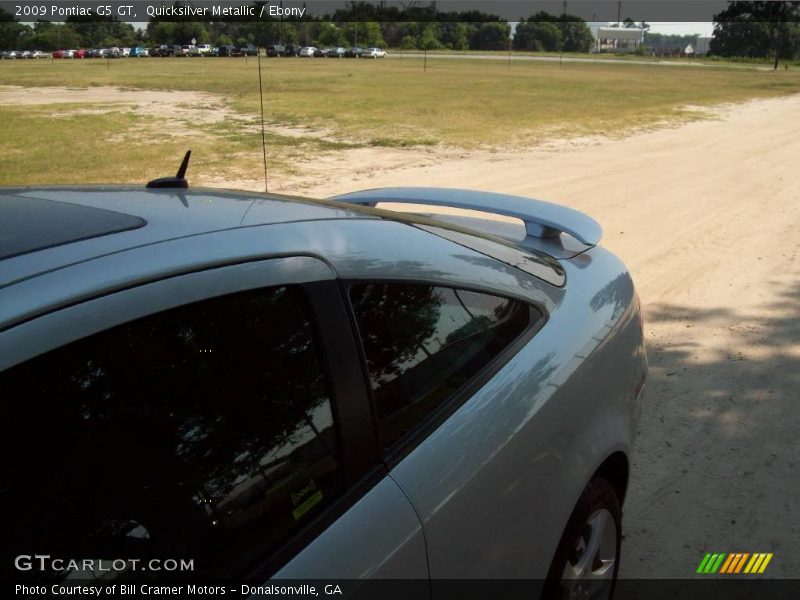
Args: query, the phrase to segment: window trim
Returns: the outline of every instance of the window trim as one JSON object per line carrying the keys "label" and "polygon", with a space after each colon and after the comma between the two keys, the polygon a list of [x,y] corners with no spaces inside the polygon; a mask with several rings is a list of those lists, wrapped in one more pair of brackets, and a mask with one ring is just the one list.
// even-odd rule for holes
{"label": "window trim", "polygon": [[[387,469],[390,471],[428,437],[496,375],[505,365],[509,363],[546,324],[550,317],[545,307],[528,299],[523,299],[493,290],[472,286],[456,284],[445,285],[440,282],[422,280],[373,278],[367,279],[358,278],[345,280],[342,286],[359,351],[363,382],[368,395],[380,451]],[[525,329],[508,345],[465,383],[459,390],[430,413],[391,447],[383,449],[380,444],[380,427],[361,334],[358,328],[356,316],[350,298],[351,287],[365,284],[408,284],[447,288],[486,294],[519,302],[529,308],[529,322]]]}

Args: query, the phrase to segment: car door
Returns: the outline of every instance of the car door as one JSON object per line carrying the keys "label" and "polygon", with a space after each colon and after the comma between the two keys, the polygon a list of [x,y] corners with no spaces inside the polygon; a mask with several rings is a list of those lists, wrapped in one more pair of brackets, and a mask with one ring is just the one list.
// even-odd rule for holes
{"label": "car door", "polygon": [[[14,520],[2,539],[3,563],[12,576],[33,581],[124,576],[151,582],[167,577],[239,579],[259,583],[275,577],[309,578],[404,577],[428,583],[427,560],[421,526],[412,506],[382,466],[353,335],[334,274],[324,262],[310,257],[289,257],[211,268],[148,282],[57,309],[0,332],[0,380],[3,386],[1,433],[5,479],[0,495],[0,508]],[[48,275],[55,289],[71,278],[70,268]],[[34,563],[27,559],[35,553],[62,560]],[[84,559],[74,565],[62,559],[77,557]]]}

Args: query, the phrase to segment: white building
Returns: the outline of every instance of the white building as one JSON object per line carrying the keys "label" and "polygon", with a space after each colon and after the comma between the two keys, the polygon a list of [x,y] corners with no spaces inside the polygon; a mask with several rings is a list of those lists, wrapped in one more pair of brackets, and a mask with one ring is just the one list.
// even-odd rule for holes
{"label": "white building", "polygon": [[699,56],[703,56],[708,54],[710,48],[711,36],[700,36],[697,38],[697,42],[694,49],[695,55]]}
{"label": "white building", "polygon": [[642,45],[645,29],[633,27],[600,27],[597,31],[595,45],[595,50],[599,52],[609,52],[622,53],[635,52]]}

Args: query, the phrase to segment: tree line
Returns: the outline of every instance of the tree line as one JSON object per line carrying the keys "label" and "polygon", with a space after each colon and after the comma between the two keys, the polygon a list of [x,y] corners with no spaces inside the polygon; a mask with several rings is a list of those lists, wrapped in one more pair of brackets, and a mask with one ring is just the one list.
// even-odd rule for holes
{"label": "tree line", "polygon": [[[243,20],[237,17],[206,22],[177,17],[152,19],[144,30],[137,30],[130,24],[108,19],[70,17],[63,23],[37,22],[31,27],[16,21],[12,15],[0,8],[0,49],[28,49],[51,50],[65,48],[176,44],[188,44],[193,38],[199,43],[266,46],[275,43],[323,46],[374,46],[418,50],[507,50],[510,44],[515,50],[562,52],[589,52],[594,42],[592,31],[583,19],[567,14],[555,15],[541,11],[518,21],[513,32],[511,24],[498,16],[478,11],[454,12],[437,12],[435,6],[410,6],[404,9],[368,2],[351,2],[348,6],[324,17]],[[725,57],[792,59],[800,57],[800,2],[734,1],[714,17],[715,27],[709,53]],[[644,32],[644,49],[676,44],[683,46],[696,40],[696,36],[669,36]],[[625,26],[647,27],[626,18]]]}

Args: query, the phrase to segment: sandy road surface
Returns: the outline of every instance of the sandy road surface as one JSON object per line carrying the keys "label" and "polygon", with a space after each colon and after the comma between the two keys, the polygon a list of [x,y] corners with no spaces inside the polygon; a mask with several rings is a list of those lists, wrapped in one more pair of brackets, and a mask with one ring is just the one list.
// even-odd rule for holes
{"label": "sandy road surface", "polygon": [[465,187],[535,196],[568,204],[594,215],[606,228],[603,244],[621,256],[631,269],[644,305],[651,372],[625,517],[626,534],[621,575],[628,577],[691,577],[704,551],[775,552],[768,576],[800,577],[800,250],[800,96],[751,103],[722,110],[718,120],[698,122],[619,140],[595,140],[583,145],[558,144],[534,151],[456,156],[409,167],[350,176],[343,174],[307,188],[307,194],[323,196],[360,188],[387,185],[428,185]]}

